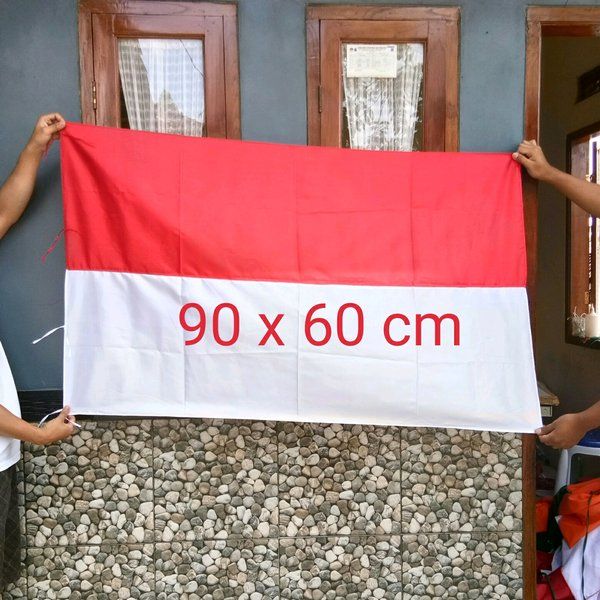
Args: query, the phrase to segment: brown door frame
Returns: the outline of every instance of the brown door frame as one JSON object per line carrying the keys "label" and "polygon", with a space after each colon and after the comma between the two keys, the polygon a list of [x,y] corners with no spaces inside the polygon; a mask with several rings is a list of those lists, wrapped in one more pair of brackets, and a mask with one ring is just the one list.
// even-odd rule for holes
{"label": "brown door frame", "polygon": [[[527,11],[526,61],[525,78],[524,135],[526,139],[539,139],[540,125],[541,59],[542,39],[546,36],[600,36],[600,7],[530,7]],[[535,435],[529,434],[523,436],[523,525],[524,598],[534,600],[536,596],[535,579]],[[535,333],[535,305],[537,258],[537,215],[538,209],[537,186],[534,180],[525,175],[523,183],[528,262],[528,290],[532,328]]]}
{"label": "brown door frame", "polygon": [[[380,28],[390,21],[403,21],[414,27],[421,26],[426,32],[417,38],[430,45],[429,51],[439,58],[435,72],[425,73],[425,90],[430,82],[429,92],[433,102],[443,106],[444,112],[440,117],[437,129],[443,133],[430,137],[429,150],[446,151],[459,151],[459,39],[460,11],[459,7],[334,5],[308,5],[306,11],[307,53],[307,83],[308,145],[322,145],[322,132],[321,113],[324,106],[339,99],[325,96],[321,68],[321,37],[322,21],[326,21],[330,27],[343,27],[343,22],[360,21],[373,21],[375,26]],[[444,87],[433,85],[442,79]],[[429,139],[425,131],[424,142]]]}

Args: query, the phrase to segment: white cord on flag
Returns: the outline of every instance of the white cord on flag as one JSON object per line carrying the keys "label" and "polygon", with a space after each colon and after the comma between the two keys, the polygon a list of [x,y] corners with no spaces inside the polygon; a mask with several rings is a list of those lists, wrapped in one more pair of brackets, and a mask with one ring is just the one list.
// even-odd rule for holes
{"label": "white cord on flag", "polygon": [[[49,418],[53,416],[61,413],[63,409],[62,408],[54,411],[48,414],[42,418],[38,424],[38,427],[41,427]],[[81,425],[77,423],[72,423],[74,426],[81,429]]]}
{"label": "white cord on flag", "polygon": [[[64,325],[61,326],[54,328],[46,333],[41,337],[33,341],[32,340],[32,344],[36,344],[53,334],[59,330],[64,329]],[[48,414],[42,418],[38,424],[38,427],[40,427],[51,417],[57,415],[61,413],[63,409],[62,408],[54,411]],[[73,423],[71,424],[80,429],[81,429],[81,425],[77,423]]]}
{"label": "white cord on flag", "polygon": [[42,336],[39,338],[32,341],[33,346],[56,332],[61,329],[64,329],[64,325],[55,328],[47,332]]}

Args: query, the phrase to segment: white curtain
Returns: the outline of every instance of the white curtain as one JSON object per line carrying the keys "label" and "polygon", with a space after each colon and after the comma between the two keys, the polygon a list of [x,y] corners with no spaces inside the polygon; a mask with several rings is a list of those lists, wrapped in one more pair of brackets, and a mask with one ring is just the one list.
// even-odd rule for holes
{"label": "white curtain", "polygon": [[398,44],[397,49],[397,78],[359,77],[346,77],[346,54],[344,48],[344,60],[343,81],[347,122],[351,148],[381,150],[394,150],[411,151],[413,148],[423,76],[423,44]]}
{"label": "white curtain", "polygon": [[204,94],[203,48],[201,40],[159,39],[120,39],[119,44],[119,67],[121,83],[129,122],[131,129],[196,136],[202,136],[205,115]]}

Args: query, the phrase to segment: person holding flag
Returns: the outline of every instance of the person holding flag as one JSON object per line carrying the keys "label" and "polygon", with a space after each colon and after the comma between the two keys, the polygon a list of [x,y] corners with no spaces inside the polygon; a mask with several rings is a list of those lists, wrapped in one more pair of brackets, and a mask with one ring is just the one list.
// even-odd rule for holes
{"label": "person holding flag", "polygon": [[[20,458],[20,441],[26,441],[41,445],[49,444],[66,438],[72,434],[75,426],[75,421],[68,406],[64,408],[57,417],[42,427],[37,427],[20,418],[20,409],[16,389],[6,357],[0,342],[0,592],[17,579],[20,572],[20,540],[21,536],[16,487],[16,464]],[[0,240],[19,219],[25,210],[32,195],[39,166],[46,151],[65,126],[65,121],[59,113],[41,115],[27,144],[21,153],[14,169],[0,189]]]}
{"label": "person holding flag", "polygon": [[[551,165],[547,160],[540,146],[533,140],[524,140],[513,154],[514,160],[524,167],[529,175],[535,179],[552,185],[562,194],[593,216],[600,217],[600,185],[580,179],[562,171]],[[600,401],[597,402],[584,411],[562,415],[551,423],[537,430],[540,441],[556,449],[565,449],[576,445],[588,431],[600,427]]]}

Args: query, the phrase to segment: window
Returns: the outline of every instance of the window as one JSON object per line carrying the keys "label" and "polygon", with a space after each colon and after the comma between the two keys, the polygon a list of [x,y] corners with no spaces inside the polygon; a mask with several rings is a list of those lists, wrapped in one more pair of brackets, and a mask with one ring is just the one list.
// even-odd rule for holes
{"label": "window", "polygon": [[[568,254],[567,267],[567,342],[597,346],[597,344],[587,339],[584,320],[574,316],[589,312],[592,304],[599,313],[600,291],[600,225],[597,219],[573,203],[568,202],[567,234],[567,250]],[[599,184],[600,180],[598,169],[600,158],[600,122],[573,133],[567,137],[567,162],[569,172],[575,176]]]}
{"label": "window", "polygon": [[185,135],[240,138],[239,83],[236,5],[230,4],[137,1],[123,2],[116,0],[80,0],[79,20],[82,112],[85,123]]}
{"label": "window", "polygon": [[458,41],[459,9],[453,8],[413,7],[311,6],[307,13],[309,144],[352,148],[394,150],[458,150]]}

